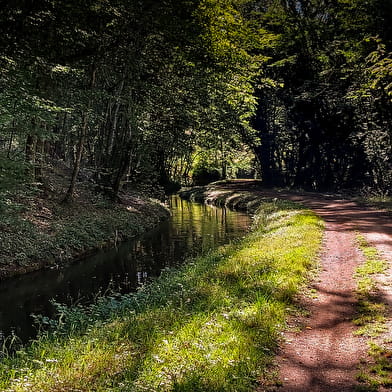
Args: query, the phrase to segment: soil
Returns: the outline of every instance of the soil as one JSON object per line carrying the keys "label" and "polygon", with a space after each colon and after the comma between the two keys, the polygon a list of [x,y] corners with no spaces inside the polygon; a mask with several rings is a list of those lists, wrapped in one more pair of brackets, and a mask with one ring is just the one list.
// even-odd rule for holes
{"label": "soil", "polygon": [[[358,249],[355,236],[356,231],[361,233],[371,245],[376,247],[387,260],[392,261],[392,218],[384,211],[364,208],[351,201],[313,195],[282,193],[281,197],[300,202],[313,210],[326,221],[326,226],[321,263],[321,271],[317,281],[313,284],[316,294],[315,299],[307,301],[306,307],[309,311],[309,318],[299,321],[306,327],[297,332],[287,332],[277,360],[282,386],[277,390],[284,392],[310,391],[314,392],[333,391],[349,392],[358,390],[359,384],[356,380],[360,359],[366,359],[367,346],[363,339],[354,335],[355,327],[352,322],[356,312],[355,284],[353,277],[355,269],[363,260],[363,255]],[[379,279],[383,302],[392,304],[391,271]]]}
{"label": "soil", "polygon": [[[354,335],[355,327],[352,321],[355,315],[357,302],[355,295],[355,283],[353,276],[355,269],[363,260],[363,256],[356,242],[356,232],[360,232],[372,246],[376,247],[381,255],[390,262],[392,261],[392,216],[388,212],[361,206],[352,201],[330,195],[310,193],[297,193],[262,189],[257,181],[236,181],[228,184],[220,184],[219,189],[250,191],[269,198],[280,198],[302,203],[322,217],[326,225],[318,279],[312,283],[312,296],[303,296],[299,300],[307,312],[307,316],[291,320],[291,328],[283,334],[282,342],[276,362],[280,380],[280,386],[260,386],[258,392],[270,391],[289,392],[343,392],[358,391],[359,383],[356,378],[360,361],[367,358],[367,345],[364,338]],[[378,277],[381,301],[388,305],[388,309],[392,309],[392,262],[389,270]],[[391,336],[391,321],[388,321],[389,330],[386,335]]]}

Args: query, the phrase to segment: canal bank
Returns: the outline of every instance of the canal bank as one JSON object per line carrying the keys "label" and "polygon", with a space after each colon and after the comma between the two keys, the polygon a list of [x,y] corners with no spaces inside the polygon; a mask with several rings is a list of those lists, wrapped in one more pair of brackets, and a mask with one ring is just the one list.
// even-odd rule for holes
{"label": "canal bank", "polygon": [[[53,302],[69,305],[76,304],[88,304],[94,302],[94,298],[111,293],[128,293],[136,290],[161,274],[162,270],[180,266],[185,259],[208,251],[245,235],[252,223],[249,215],[222,208],[216,208],[197,203],[192,203],[181,199],[177,196],[172,196],[166,201],[171,214],[169,218],[159,223],[152,229],[133,238],[106,249],[101,250],[79,262],[34,272],[5,280],[0,283],[0,334],[7,336],[12,332],[24,341],[35,336],[36,330],[31,314],[44,316],[46,320],[56,315],[56,307]],[[12,309],[7,305],[12,302]]]}
{"label": "canal bank", "polygon": [[62,204],[58,194],[54,194],[50,197],[43,197],[36,195],[9,198],[0,207],[0,213],[2,218],[0,222],[0,280],[7,278],[47,268],[58,268],[95,253],[100,249],[111,247],[151,229],[171,215],[165,205],[154,199],[135,194],[123,194],[119,202],[115,203],[101,195],[90,191],[84,191],[79,198],[70,204]]}
{"label": "canal bank", "polygon": [[95,303],[86,307],[61,308],[58,320],[52,322],[53,331],[43,335],[35,342],[3,360],[0,365],[0,388],[11,391],[60,391],[69,390],[92,391],[251,391],[256,385],[257,380],[265,376],[287,314],[293,311],[293,299],[314,265],[321,241],[322,223],[313,213],[288,202],[260,200],[255,216],[253,232],[238,242],[223,246],[202,256],[190,260],[181,267],[167,270],[150,284],[144,285],[135,293],[102,297]]}

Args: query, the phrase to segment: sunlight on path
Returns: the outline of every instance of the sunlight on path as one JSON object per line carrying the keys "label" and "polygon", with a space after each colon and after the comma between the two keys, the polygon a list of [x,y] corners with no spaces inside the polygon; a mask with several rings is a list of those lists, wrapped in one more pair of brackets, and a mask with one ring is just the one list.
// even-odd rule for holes
{"label": "sunlight on path", "polygon": [[366,348],[361,339],[353,335],[354,327],[351,321],[355,312],[355,299],[352,293],[355,287],[352,277],[354,268],[363,260],[360,253],[353,244],[354,235],[336,230],[336,224],[327,224],[324,242],[324,253],[322,257],[322,269],[318,280],[313,287],[317,292],[317,298],[310,300],[307,307],[311,315],[308,319],[301,320],[303,328],[301,332],[290,332],[284,335],[286,341],[279,359],[282,384],[280,391],[291,392],[354,391],[356,383],[355,378],[359,358],[364,354]]}
{"label": "sunlight on path", "polygon": [[318,280],[313,287],[317,293],[317,298],[306,300],[310,316],[305,319],[293,321],[296,327],[301,326],[301,332],[285,332],[285,342],[277,359],[282,385],[276,389],[280,392],[329,392],[333,391],[346,392],[356,391],[358,384],[356,378],[360,358],[366,357],[367,346],[362,338],[353,335],[355,328],[351,321],[354,317],[356,300],[353,294],[355,287],[353,276],[356,266],[364,259],[355,242],[355,231],[361,232],[369,243],[377,248],[381,255],[390,261],[390,268],[388,273],[379,277],[380,287],[384,301],[392,306],[392,219],[385,211],[366,209],[348,200],[334,200],[309,194],[304,195],[281,193],[280,197],[299,202],[312,209],[326,221],[326,230],[324,240],[324,249],[321,259],[322,268]]}

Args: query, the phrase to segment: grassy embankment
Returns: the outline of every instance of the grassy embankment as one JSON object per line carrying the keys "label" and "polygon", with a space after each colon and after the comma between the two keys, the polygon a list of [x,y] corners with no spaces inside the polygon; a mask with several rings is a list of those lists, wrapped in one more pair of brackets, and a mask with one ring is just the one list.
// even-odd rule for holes
{"label": "grassy embankment", "polygon": [[[166,270],[160,278],[133,294],[103,298],[86,309],[80,307],[60,309],[61,317],[53,331],[12,356],[3,358],[0,367],[0,389],[7,391],[199,391],[249,391],[254,389],[258,379],[264,377],[288,314],[295,311],[294,296],[303,286],[316,262],[321,240],[323,224],[313,213],[294,204],[276,200],[265,201],[244,193],[236,196],[238,206],[256,211],[253,232],[237,243],[227,245],[193,260],[176,270]],[[216,194],[216,202],[224,203],[228,195]]]}
{"label": "grassy embankment", "polygon": [[0,198],[0,277],[6,277],[69,262],[92,253],[98,249],[137,235],[157,225],[159,221],[168,217],[169,213],[165,207],[156,201],[136,196],[126,196],[123,204],[113,203],[88,189],[84,189],[79,197],[70,205],[61,203],[62,190],[45,197],[40,197],[36,191],[14,193]]}
{"label": "grassy embankment", "polygon": [[365,384],[361,389],[362,391],[373,392],[378,391],[381,386],[388,387],[392,387],[392,339],[389,333],[387,324],[388,314],[388,306],[383,300],[378,287],[377,275],[385,273],[388,267],[388,262],[382,259],[377,250],[369,245],[363,236],[358,234],[357,238],[359,246],[365,256],[365,260],[363,264],[357,268],[356,274],[357,286],[357,293],[359,305],[358,314],[354,322],[358,327],[356,334],[367,337],[369,348],[368,354],[372,360],[370,364],[364,360],[357,378]]}

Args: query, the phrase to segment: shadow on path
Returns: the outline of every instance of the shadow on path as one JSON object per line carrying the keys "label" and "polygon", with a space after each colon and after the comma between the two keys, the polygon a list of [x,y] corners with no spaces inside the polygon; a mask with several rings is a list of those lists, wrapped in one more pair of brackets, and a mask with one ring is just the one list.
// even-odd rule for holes
{"label": "shadow on path", "polygon": [[[325,220],[326,226],[321,257],[321,269],[318,279],[313,286],[317,293],[317,299],[303,298],[304,304],[309,311],[309,317],[291,321],[299,332],[294,332],[294,328],[284,334],[285,341],[277,358],[282,386],[264,389],[261,385],[257,391],[302,392],[355,392],[359,384],[356,380],[357,370],[360,358],[366,357],[367,347],[363,339],[354,335],[354,326],[352,322],[356,308],[356,300],[354,295],[355,285],[353,275],[356,268],[364,259],[356,244],[355,231],[360,232],[372,246],[376,247],[380,254],[387,260],[392,261],[392,215],[386,211],[363,207],[352,201],[321,194],[309,193],[279,192],[275,190],[263,189],[258,181],[234,181],[218,186],[227,190],[235,190],[248,191],[269,199],[279,198],[298,202],[311,209]],[[380,294],[384,303],[392,305],[392,268],[383,277]]]}

